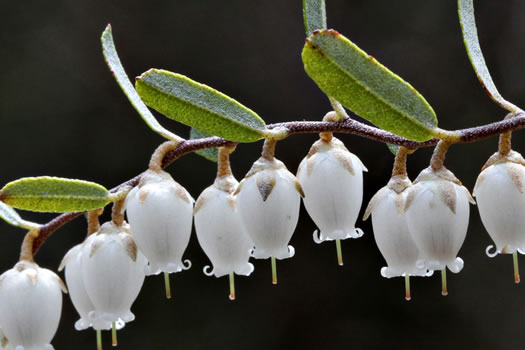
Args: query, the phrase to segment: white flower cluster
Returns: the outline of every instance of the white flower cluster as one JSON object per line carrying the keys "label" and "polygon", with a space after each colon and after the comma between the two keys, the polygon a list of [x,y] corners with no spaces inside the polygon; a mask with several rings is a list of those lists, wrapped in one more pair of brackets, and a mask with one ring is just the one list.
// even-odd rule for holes
{"label": "white flower cluster", "polygon": [[[192,263],[182,260],[191,235],[193,216],[199,243],[211,262],[212,268],[204,267],[205,274],[220,277],[229,275],[233,284],[233,274],[249,276],[255,267],[249,262],[250,256],[259,259],[284,259],[294,256],[294,249],[289,243],[297,225],[301,196],[309,214],[321,232],[314,232],[314,242],[362,237],[363,232],[355,226],[363,198],[363,172],[368,171],[358,158],[349,152],[339,139],[320,137],[300,165],[296,178],[281,161],[263,154],[239,184],[229,172],[218,176],[213,184],[202,192],[195,204],[191,195],[165,172],[149,170],[142,176],[140,184],[129,193],[124,204],[130,224],[108,222],[66,254],[59,269],[65,268],[65,277],[72,301],[81,318],[74,325],[77,330],[92,328],[96,331],[121,328],[135,318],[130,309],[140,290],[146,275],[177,272],[188,269]],[[469,192],[450,171],[443,167],[436,169],[429,167],[421,172],[413,183],[403,174],[394,174],[386,186],[378,191],[367,207],[364,220],[371,214],[375,240],[388,265],[380,270],[383,277],[410,276],[430,276],[434,270],[458,272],[463,268],[463,260],[457,256],[466,235],[469,216],[469,204],[474,202]],[[29,261],[21,260],[15,267],[0,276],[0,304],[1,348],[15,350],[52,350],[50,343],[58,326],[62,301],[61,290],[66,292],[66,288],[57,275]],[[516,151],[506,155],[494,154],[480,175],[474,189],[483,222],[496,245],[497,253],[525,252],[524,216],[519,211],[525,204],[525,161]]]}

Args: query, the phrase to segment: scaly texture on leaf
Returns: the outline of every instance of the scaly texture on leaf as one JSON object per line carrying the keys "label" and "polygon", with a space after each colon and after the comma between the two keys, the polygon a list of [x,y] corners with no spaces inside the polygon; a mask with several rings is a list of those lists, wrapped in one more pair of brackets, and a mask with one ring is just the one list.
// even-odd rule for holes
{"label": "scaly texture on leaf", "polygon": [[265,134],[265,123],[258,115],[238,102],[210,87],[192,80],[185,76],[163,70],[151,69],[136,79],[136,87],[139,94],[147,105],[170,118],[209,134],[221,137],[235,142],[252,142],[263,138]]}
{"label": "scaly texture on leaf", "polygon": [[15,210],[6,204],[0,201],[0,218],[7,222],[7,223],[11,225],[28,229],[37,229],[39,225],[35,223],[29,222],[22,219]]}
{"label": "scaly texture on leaf", "polygon": [[397,153],[400,147],[400,146],[387,143],[387,147],[391,153],[395,156]]}
{"label": "scaly texture on leaf", "polygon": [[[209,148],[196,151],[197,154],[211,161],[216,162],[218,161],[218,149],[219,148],[215,147],[213,148]],[[211,136],[213,136],[208,134],[194,128],[191,128],[190,135],[190,139],[195,139],[206,138]]]}
{"label": "scaly texture on leaf", "polygon": [[45,177],[34,177],[24,178],[8,183],[0,192],[0,200],[12,207],[27,210],[42,212],[73,212],[93,210],[103,207],[111,201],[109,193],[103,186],[88,181],[76,180],[43,176]]}
{"label": "scaly texture on leaf", "polygon": [[518,107],[504,99],[500,94],[493,81],[487,66],[480,46],[475,20],[474,11],[473,0],[458,0],[458,12],[465,45],[469,58],[478,78],[488,95],[503,108],[511,112],[517,112],[521,110]]}
{"label": "scaly texture on leaf", "polygon": [[178,142],[182,141],[182,138],[172,133],[160,125],[158,122],[141,99],[127,76],[119,58],[113,41],[111,25],[108,25],[102,35],[101,39],[103,50],[103,54],[107,64],[114,76],[114,77],[126,96],[127,96],[130,102],[150,128],[167,139]]}
{"label": "scaly texture on leaf", "polygon": [[424,141],[432,138],[432,131],[437,128],[437,119],[433,110],[424,98],[409,84],[393,73],[346,38],[334,30],[322,30],[316,32],[308,38],[302,53],[302,57],[306,72],[312,78],[325,94],[335,99],[348,109],[378,126],[386,130],[409,139],[419,141]]}
{"label": "scaly texture on leaf", "polygon": [[303,0],[303,13],[306,35],[310,36],[314,31],[327,28],[326,8],[325,4],[325,0]]}

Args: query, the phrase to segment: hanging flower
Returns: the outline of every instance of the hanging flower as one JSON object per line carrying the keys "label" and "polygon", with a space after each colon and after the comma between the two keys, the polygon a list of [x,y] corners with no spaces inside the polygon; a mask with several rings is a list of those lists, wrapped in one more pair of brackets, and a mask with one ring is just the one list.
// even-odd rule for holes
{"label": "hanging flower", "polygon": [[320,243],[326,240],[341,240],[349,238],[357,238],[363,236],[363,230],[354,227],[361,207],[363,194],[363,178],[362,173],[368,171],[358,157],[348,151],[342,142],[336,138],[332,137],[327,141],[321,139],[314,143],[307,156],[303,159],[298,168],[297,177],[305,193],[303,201],[307,211],[320,230],[319,235],[317,230],[313,233],[315,243]]}
{"label": "hanging flower", "polygon": [[488,233],[496,245],[495,253],[490,253],[491,246],[487,247],[487,254],[492,257],[498,254],[511,254],[517,251],[521,253],[525,252],[525,215],[522,214],[525,207],[525,195],[524,191],[525,177],[525,161],[519,153],[512,151],[505,156],[498,152],[490,158],[477,179],[474,191],[482,221]]}
{"label": "hanging flower", "polygon": [[[97,235],[92,234],[82,243],[70,249],[63,259],[59,267],[59,271],[65,270],[65,278],[71,300],[81,318],[75,323],[75,330],[84,330],[92,326],[99,330],[104,329],[106,330],[111,328],[111,324],[100,320],[93,320],[89,318],[90,312],[94,311],[95,307],[91,301],[87,292],[84,282],[82,266],[82,254],[86,249],[85,247],[90,245]],[[117,329],[121,329],[124,325],[122,321],[118,319],[117,324]]]}
{"label": "hanging flower", "polygon": [[238,209],[245,227],[255,246],[252,256],[258,259],[275,258],[280,259],[291,258],[294,254],[294,248],[288,245],[297,224],[299,213],[300,197],[304,196],[301,186],[294,175],[290,173],[282,162],[274,158],[269,159],[263,156],[257,160],[240,184],[236,192]]}
{"label": "hanging flower", "polygon": [[146,268],[146,275],[159,274],[160,272],[173,273],[190,268],[191,263],[188,259],[182,264],[182,256],[188,244],[191,235],[193,206],[194,198],[166,172],[148,170],[141,178],[140,184],[130,191],[126,199],[126,209],[133,236],[140,251],[145,255],[149,262]]}
{"label": "hanging flower", "polygon": [[204,190],[197,200],[194,213],[195,219],[195,227],[199,243],[213,265],[213,270],[208,275],[214,274],[216,278],[233,273],[249,276],[254,268],[252,264],[248,262],[253,244],[244,227],[237,209],[236,198],[232,195],[239,183],[230,175],[217,178],[213,185]]}
{"label": "hanging flower", "polygon": [[453,273],[458,273],[463,268],[464,262],[457,254],[463,243],[466,235],[469,217],[469,202],[475,204],[469,192],[454,175],[452,172],[443,167],[435,171],[430,167],[421,172],[408,191],[405,207],[409,231],[420,253],[418,267],[433,270],[442,270],[447,266]]}
{"label": "hanging flower", "polygon": [[379,190],[371,200],[367,208],[363,219],[365,220],[372,214],[372,223],[375,241],[379,249],[386,261],[388,266],[381,269],[381,276],[388,278],[403,276],[406,274],[414,276],[428,276],[429,274],[427,270],[416,265],[419,256],[419,252],[409,232],[404,208],[408,190],[412,184],[408,177],[401,175],[397,175],[392,177],[387,185]]}
{"label": "hanging flower", "polygon": [[36,263],[22,260],[12,269],[7,271],[0,276],[0,322],[4,336],[8,339],[7,349],[26,350],[52,350],[53,346],[50,343],[56,332],[60,319],[62,304],[62,292],[67,293],[66,287],[55,273],[47,269],[40,268]]}
{"label": "hanging flower", "polygon": [[80,254],[80,262],[85,289],[94,307],[94,311],[89,312],[88,318],[94,329],[98,330],[111,328],[113,323],[122,322],[122,326],[127,322],[133,321],[135,317],[130,309],[141,288],[145,277],[144,270],[147,261],[143,255],[138,251],[127,223],[119,227],[112,222],[108,222],[101,226],[98,232],[94,234],[94,238],[87,241]]}

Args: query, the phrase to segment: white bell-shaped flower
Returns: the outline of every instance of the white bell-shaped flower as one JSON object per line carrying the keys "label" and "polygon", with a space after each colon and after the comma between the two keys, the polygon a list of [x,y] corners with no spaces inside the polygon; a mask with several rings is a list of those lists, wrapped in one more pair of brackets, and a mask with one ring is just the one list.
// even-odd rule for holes
{"label": "white bell-shaped flower", "polygon": [[0,276],[0,322],[4,335],[8,340],[7,348],[18,350],[52,350],[53,346],[49,344],[56,333],[60,319],[62,304],[62,291],[66,293],[67,289],[59,277],[53,272],[47,269],[40,268],[36,263],[22,260],[12,269],[7,271]]}
{"label": "white bell-shaped flower", "polygon": [[298,168],[297,177],[305,193],[303,201],[307,211],[320,230],[319,235],[316,230],[313,235],[315,243],[320,243],[326,240],[343,240],[349,238],[357,238],[363,236],[363,230],[354,227],[358,217],[362,202],[363,194],[363,172],[368,171],[358,157],[348,151],[342,142],[333,136],[329,141],[319,140],[313,144],[307,156],[303,159]]}
{"label": "white bell-shaped flower", "polygon": [[447,266],[453,273],[458,273],[463,267],[464,263],[462,259],[457,256],[466,236],[469,217],[469,202],[475,204],[469,192],[450,171],[443,167],[435,172],[430,166],[421,172],[409,189],[405,207],[409,231],[420,253],[418,264],[419,267],[431,270],[444,270]]}
{"label": "white bell-shaped flower", "polygon": [[146,275],[158,274],[162,272],[173,273],[190,268],[191,263],[188,259],[182,264],[182,256],[189,242],[192,225],[194,200],[188,192],[171,177],[168,173],[163,171],[159,172],[148,170],[141,178],[140,184],[129,192],[125,204],[128,220],[136,243],[140,251],[145,255],[149,262],[146,268]]}
{"label": "white bell-shaped flower", "polygon": [[249,276],[254,268],[252,264],[248,262],[253,244],[245,229],[238,211],[236,201],[233,192],[237,189],[238,183],[232,175],[217,177],[214,184],[203,191],[197,200],[194,213],[195,219],[195,227],[198,240],[201,246],[213,265],[213,270],[208,273],[205,267],[205,274],[213,275],[219,277],[233,273]]}
{"label": "white bell-shaped flower", "polygon": [[473,193],[476,198],[482,222],[496,246],[495,253],[490,253],[491,246],[487,247],[487,254],[492,257],[498,254],[511,254],[517,251],[523,254],[525,250],[525,217],[524,213],[525,203],[525,161],[519,153],[512,151],[507,155],[502,155],[498,152],[492,156],[484,167],[477,180]]}
{"label": "white bell-shaped flower", "polygon": [[304,196],[301,186],[295,176],[287,170],[286,166],[280,161],[274,158],[268,159],[262,156],[254,164],[240,184],[236,192],[238,209],[245,227],[255,246],[252,256],[258,259],[274,258],[281,259],[292,257],[294,253],[294,248],[288,245],[298,221],[301,196]]}
{"label": "white bell-shaped flower", "polygon": [[[86,238],[84,242],[70,249],[63,258],[58,271],[65,269],[65,278],[71,300],[81,318],[75,323],[75,330],[85,330],[93,325],[93,329],[109,329],[107,322],[103,321],[90,319],[89,314],[96,309],[88,296],[84,282],[82,266],[82,254],[85,250],[85,246],[91,245],[92,240],[96,238],[95,233]],[[123,322],[119,320],[116,324],[118,330],[124,326]]]}
{"label": "white bell-shaped flower", "polygon": [[127,322],[133,321],[135,317],[130,310],[132,304],[138,295],[145,278],[144,267],[148,263],[146,259],[138,249],[130,232],[129,227],[126,222],[119,228],[112,222],[108,222],[100,227],[99,231],[95,234],[93,239],[88,240],[81,252],[80,261],[85,289],[94,307],[94,311],[89,312],[88,317],[94,329],[110,329],[113,322],[117,323],[122,322],[122,326]]}
{"label": "white bell-shaped flower", "polygon": [[427,276],[432,273],[423,268],[416,265],[419,255],[418,249],[409,232],[405,211],[404,207],[411,181],[405,175],[398,175],[391,178],[388,184],[377,192],[371,200],[366,210],[364,221],[371,215],[372,217],[372,223],[375,241],[388,266],[381,269],[381,276],[388,278],[403,276],[408,273],[409,276]]}

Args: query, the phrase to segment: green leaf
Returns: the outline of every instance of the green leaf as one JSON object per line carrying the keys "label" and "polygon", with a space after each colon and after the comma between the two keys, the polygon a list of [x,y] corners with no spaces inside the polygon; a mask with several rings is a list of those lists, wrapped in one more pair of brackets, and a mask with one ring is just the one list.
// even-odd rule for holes
{"label": "green leaf", "polygon": [[389,150],[392,154],[397,155],[398,149],[399,151],[400,146],[387,143],[388,144],[386,144]]}
{"label": "green leaf", "polygon": [[[213,147],[215,148],[211,148],[199,150],[194,153],[196,153],[201,156],[213,162],[217,162],[218,160],[218,147]],[[191,128],[190,137],[190,139],[195,139],[206,138],[212,136],[194,128]]]}
{"label": "green leaf", "polygon": [[312,78],[325,94],[337,100],[344,106],[356,114],[386,130],[412,140],[423,141],[432,138],[432,133],[437,127],[437,119],[433,110],[424,98],[409,84],[393,73],[346,38],[334,30],[323,30],[316,32],[308,38],[302,53],[302,57],[306,72]]}
{"label": "green leaf", "polygon": [[183,139],[172,133],[160,125],[141,99],[130,81],[123,67],[119,58],[113,41],[111,25],[108,25],[102,35],[101,39],[104,56],[107,64],[114,76],[114,77],[126,96],[142,118],[151,129],[167,139],[179,142]]}
{"label": "green leaf", "polygon": [[458,0],[458,12],[465,45],[469,58],[478,78],[488,95],[498,104],[503,108],[511,112],[517,112],[521,110],[518,107],[504,99],[500,94],[493,81],[487,66],[480,46],[475,20],[474,11],[473,0]]}
{"label": "green leaf", "polygon": [[314,31],[327,28],[326,8],[325,4],[325,0],[303,0],[303,14],[306,34],[307,36],[312,35]]}
{"label": "green leaf", "polygon": [[9,224],[11,225],[28,229],[38,229],[39,225],[22,219],[15,210],[6,204],[0,201],[0,217]]}
{"label": "green leaf", "polygon": [[0,192],[0,200],[12,207],[27,210],[43,212],[72,212],[93,210],[103,207],[111,201],[109,192],[102,186],[91,182],[79,180],[75,180],[53,177],[30,177],[21,179],[8,183]]}
{"label": "green leaf", "polygon": [[256,113],[236,101],[212,88],[194,81],[182,75],[163,70],[151,69],[136,79],[136,87],[139,94],[147,105],[168,117],[212,135],[219,136],[226,139],[238,142],[252,142],[263,138],[265,134],[265,123]]}

